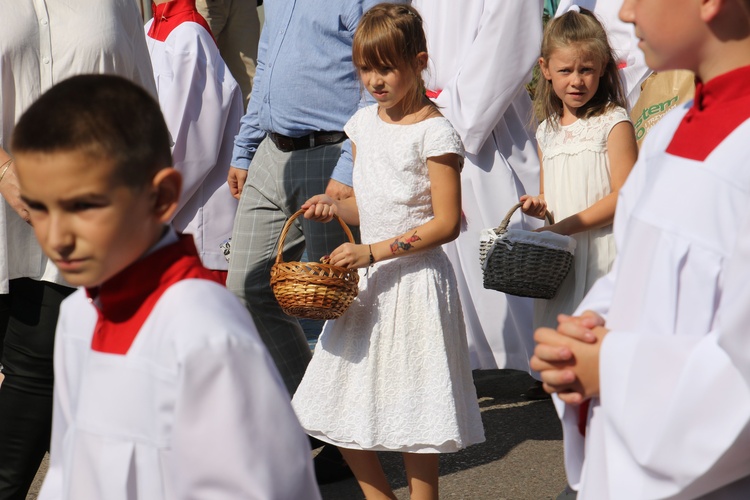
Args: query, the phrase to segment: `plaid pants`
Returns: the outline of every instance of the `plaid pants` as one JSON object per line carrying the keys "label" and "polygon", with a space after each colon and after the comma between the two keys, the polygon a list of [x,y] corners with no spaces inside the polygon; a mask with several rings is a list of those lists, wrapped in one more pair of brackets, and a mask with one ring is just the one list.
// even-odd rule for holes
{"label": "plaid pants", "polygon": [[[311,356],[309,346],[299,322],[282,311],[273,294],[270,284],[270,271],[276,256],[278,240],[286,221],[308,199],[314,195],[324,193],[332,172],[340,156],[341,144],[321,146],[305,150],[286,153],[279,150],[270,139],[265,139],[260,145],[250,166],[239,204],[234,225],[227,283],[227,287],[241,299],[250,312],[262,339],[269,350],[289,392],[293,394],[301,380]],[[348,240],[341,226],[336,222],[321,224],[298,217],[286,236],[283,252],[284,261],[299,261],[306,247],[310,262],[317,260]]]}

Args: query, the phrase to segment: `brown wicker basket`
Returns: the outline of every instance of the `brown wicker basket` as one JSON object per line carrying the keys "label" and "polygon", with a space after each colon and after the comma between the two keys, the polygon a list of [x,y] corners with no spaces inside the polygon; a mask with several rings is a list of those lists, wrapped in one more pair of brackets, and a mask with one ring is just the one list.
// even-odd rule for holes
{"label": "brown wicker basket", "polygon": [[[322,263],[308,262],[283,262],[282,253],[285,239],[293,221],[305,211],[300,209],[288,219],[279,238],[276,262],[272,267],[270,281],[275,297],[285,313],[295,317],[311,319],[335,319],[342,315],[357,295],[359,278],[357,270]],[[350,229],[339,217],[335,216],[347,235],[350,242],[355,242]]]}
{"label": "brown wicker basket", "polygon": [[[480,240],[480,261],[483,267],[483,283],[485,288],[500,291],[508,294],[526,297],[549,299],[553,298],[572,265],[573,259],[572,250],[546,246],[532,243],[535,238],[541,238],[540,233],[522,231],[524,241],[518,241],[505,237],[511,216],[523,204],[517,203],[507,214],[500,225],[492,230],[496,238]],[[554,238],[558,239],[561,247],[575,247],[575,240],[567,236],[555,235]],[[555,222],[548,210],[544,216],[551,225]]]}

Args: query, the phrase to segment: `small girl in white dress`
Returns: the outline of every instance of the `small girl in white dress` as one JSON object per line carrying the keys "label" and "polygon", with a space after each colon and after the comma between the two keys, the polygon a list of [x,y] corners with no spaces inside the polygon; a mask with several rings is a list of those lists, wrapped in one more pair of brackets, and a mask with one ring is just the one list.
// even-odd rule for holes
{"label": "small girl in white dress", "polygon": [[615,58],[602,25],[590,11],[574,5],[569,11],[548,23],[544,34],[539,62],[542,75],[537,85],[534,103],[537,118],[542,121],[537,131],[537,138],[541,163],[540,181],[541,191],[538,197],[525,195],[520,198],[525,213],[542,218],[547,208],[557,222],[542,229],[574,237],[577,242],[573,266],[553,300],[535,300],[534,327],[557,327],[559,314],[571,314],[597,279],[608,272],[615,257],[615,248],[612,227],[617,196],[636,160],[637,146],[633,127],[624,108],[626,104]]}
{"label": "small girl in white dress", "polygon": [[461,219],[460,174],[463,151],[461,141],[448,121],[424,95],[421,74],[428,60],[421,18],[415,9],[405,5],[379,4],[363,15],[353,41],[353,59],[365,88],[378,103],[358,111],[344,128],[352,141],[355,158],[353,177],[354,197],[338,201],[321,194],[305,202],[306,218],[327,222],[336,214],[349,224],[360,224],[363,244],[344,243],[330,254],[330,264],[361,269],[359,295],[343,316],[326,324],[311,362],[292,402],[302,425],[311,436],[339,446],[367,498],[394,497],[375,451],[402,451],[412,498],[437,498],[438,474],[438,453],[454,452],[485,439],[471,371],[464,323],[453,268],[440,245],[458,237]]}

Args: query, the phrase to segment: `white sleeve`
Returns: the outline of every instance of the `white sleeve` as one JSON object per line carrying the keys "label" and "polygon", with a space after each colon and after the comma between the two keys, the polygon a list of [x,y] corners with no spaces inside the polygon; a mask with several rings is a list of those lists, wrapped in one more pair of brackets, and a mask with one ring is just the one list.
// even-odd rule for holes
{"label": "white sleeve", "polygon": [[56,500],[65,498],[64,459],[64,453],[63,442],[71,421],[70,394],[71,389],[65,368],[64,360],[65,356],[63,339],[66,337],[65,333],[69,318],[64,301],[61,306],[56,331],[53,362],[54,366],[53,418],[52,424],[49,465],[39,496],[39,500]]}
{"label": "white sleeve", "polygon": [[[212,170],[216,167],[222,146],[232,148],[231,144],[225,145],[226,127],[233,127],[231,137],[237,133],[243,110],[241,90],[218,55],[217,49],[208,45],[214,43],[205,29],[192,23],[186,23],[170,37],[175,37],[173,46],[168,49],[167,61],[153,61],[159,82],[158,95],[160,105],[174,143],[173,156],[175,167],[182,175],[183,182],[178,211],[190,200]],[[158,64],[166,64],[167,68],[158,68]],[[228,170],[229,165],[218,166]]]}
{"label": "white sleeve", "polygon": [[681,499],[699,497],[750,475],[750,359],[750,287],[746,284],[750,271],[750,215],[738,232],[738,243],[722,268],[725,284],[717,303],[716,319],[711,331],[702,336],[656,335],[647,331],[612,330],[604,340],[600,355],[600,375],[603,448],[606,452],[610,492],[648,492],[649,498],[668,498],[678,494]]}
{"label": "white sleeve", "polygon": [[173,442],[174,469],[177,499],[212,498],[254,500],[320,499],[314,474],[309,440],[302,430],[290,404],[289,396],[272,361],[256,335],[253,342],[226,342],[193,352],[185,361],[175,411]]}
{"label": "white sleeve", "polygon": [[505,0],[485,2],[482,19],[477,29],[477,33],[471,48],[467,52],[463,63],[453,78],[442,90],[435,102],[457,131],[462,139],[467,152],[477,154],[519,92],[526,92],[524,85],[530,80],[531,70],[538,57],[541,43],[543,2],[539,0]]}

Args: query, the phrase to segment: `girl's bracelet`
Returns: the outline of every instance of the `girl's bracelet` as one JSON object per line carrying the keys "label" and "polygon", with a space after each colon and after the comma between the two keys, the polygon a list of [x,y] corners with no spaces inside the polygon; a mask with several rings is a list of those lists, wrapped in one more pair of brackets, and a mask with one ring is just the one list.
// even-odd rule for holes
{"label": "girl's bracelet", "polygon": [[13,159],[12,158],[3,163],[1,167],[3,169],[0,173],[0,181],[1,183],[6,173],[13,161]]}
{"label": "girl's bracelet", "polygon": [[[372,251],[371,244],[368,244],[369,252],[369,265],[370,267],[374,265],[375,261],[374,262],[374,257]],[[2,175],[0,175],[0,180],[2,179]]]}

